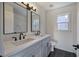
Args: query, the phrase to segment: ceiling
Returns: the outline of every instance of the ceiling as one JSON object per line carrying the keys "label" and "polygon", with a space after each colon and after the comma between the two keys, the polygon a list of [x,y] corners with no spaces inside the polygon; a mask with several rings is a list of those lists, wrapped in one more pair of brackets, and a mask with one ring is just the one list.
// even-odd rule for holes
{"label": "ceiling", "polygon": [[45,9],[45,10],[49,10],[58,8],[66,6],[75,2],[38,2],[36,3]]}

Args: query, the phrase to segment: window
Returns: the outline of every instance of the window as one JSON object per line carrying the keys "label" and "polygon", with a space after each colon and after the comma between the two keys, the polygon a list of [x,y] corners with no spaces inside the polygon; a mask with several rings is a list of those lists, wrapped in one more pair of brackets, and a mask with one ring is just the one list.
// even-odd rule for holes
{"label": "window", "polygon": [[58,30],[68,30],[69,29],[68,25],[69,27],[69,15],[67,14],[68,15],[58,16],[57,19],[57,26]]}
{"label": "window", "polygon": [[32,27],[33,31],[36,31],[34,30],[39,31],[39,21],[40,20],[37,19],[33,20]]}

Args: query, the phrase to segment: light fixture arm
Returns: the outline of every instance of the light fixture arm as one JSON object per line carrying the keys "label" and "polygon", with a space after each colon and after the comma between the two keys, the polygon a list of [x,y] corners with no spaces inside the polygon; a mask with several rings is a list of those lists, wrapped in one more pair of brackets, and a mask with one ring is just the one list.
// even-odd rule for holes
{"label": "light fixture arm", "polygon": [[30,7],[28,3],[26,5],[24,2],[20,2],[24,5],[25,5],[28,10],[32,10],[36,12],[36,9],[33,9],[33,6]]}

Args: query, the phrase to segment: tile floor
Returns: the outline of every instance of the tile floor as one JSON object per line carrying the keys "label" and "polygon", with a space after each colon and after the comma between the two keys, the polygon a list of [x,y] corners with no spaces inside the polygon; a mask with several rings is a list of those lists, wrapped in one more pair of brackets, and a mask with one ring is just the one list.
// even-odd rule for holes
{"label": "tile floor", "polygon": [[74,53],[69,52],[65,51],[55,48],[55,51],[53,52],[49,52],[51,53],[47,56],[50,57],[76,57],[76,54]]}

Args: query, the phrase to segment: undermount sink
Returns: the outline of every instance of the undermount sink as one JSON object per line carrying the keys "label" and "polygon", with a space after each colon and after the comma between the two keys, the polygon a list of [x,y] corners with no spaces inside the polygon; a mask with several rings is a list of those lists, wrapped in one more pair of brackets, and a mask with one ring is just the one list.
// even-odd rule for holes
{"label": "undermount sink", "polygon": [[36,37],[43,37],[45,35],[36,35]]}
{"label": "undermount sink", "polygon": [[34,40],[33,38],[26,38],[28,39],[24,39],[12,42],[12,44],[14,44],[16,46],[23,45],[21,44],[27,43]]}
{"label": "undermount sink", "polygon": [[30,35],[28,36],[26,36],[25,39],[18,40],[16,41],[12,41],[12,44],[16,46],[23,45],[21,44],[27,43],[36,39],[37,38],[43,37],[45,35],[39,35],[35,36],[31,35],[33,36]]}

